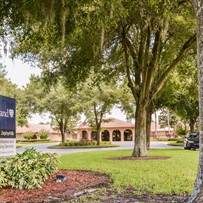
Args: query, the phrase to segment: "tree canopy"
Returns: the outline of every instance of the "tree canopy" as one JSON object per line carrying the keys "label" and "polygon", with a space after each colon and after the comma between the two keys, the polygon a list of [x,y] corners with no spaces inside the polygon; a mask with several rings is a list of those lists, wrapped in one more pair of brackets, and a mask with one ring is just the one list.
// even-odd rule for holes
{"label": "tree canopy", "polygon": [[49,90],[44,84],[39,77],[32,77],[30,83],[25,90],[26,92],[27,101],[32,101],[29,106],[32,106],[32,112],[49,113],[52,120],[52,124],[54,128],[60,130],[62,138],[62,142],[66,142],[66,133],[72,133],[74,128],[79,120],[80,118],[79,113],[82,112],[82,106],[80,105],[80,101],[79,94],[72,92],[64,87],[60,82],[53,86]]}
{"label": "tree canopy", "polygon": [[113,76],[114,80],[118,80],[127,79],[128,85],[135,100],[136,105],[135,112],[135,145],[132,156],[146,156],[146,128],[147,112],[153,100],[163,85],[170,73],[183,58],[188,53],[196,38],[195,27],[195,22],[190,3],[183,1],[168,1],[164,0],[160,1],[130,1],[126,0],[122,1],[107,1],[103,0],[91,1],[68,1],[64,0],[58,1],[52,0],[51,3],[38,1],[18,2],[7,4],[6,0],[2,6],[8,11],[2,14],[4,32],[16,40],[13,44],[13,54],[20,54],[26,60],[31,60],[42,69],[42,74],[48,83],[56,82],[58,78],[63,79],[63,83],[72,87],[84,80],[88,77],[90,73],[98,73],[98,81]]}

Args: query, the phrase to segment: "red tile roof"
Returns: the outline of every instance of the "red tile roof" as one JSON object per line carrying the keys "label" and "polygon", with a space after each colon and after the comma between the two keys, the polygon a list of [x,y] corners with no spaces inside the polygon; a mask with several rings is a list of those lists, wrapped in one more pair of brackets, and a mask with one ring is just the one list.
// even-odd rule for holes
{"label": "red tile roof", "polygon": [[34,124],[29,124],[26,126],[22,126],[24,127],[17,126],[16,131],[17,134],[30,133],[38,133],[42,131],[46,131],[51,133],[55,131],[51,128],[51,126],[50,125]]}
{"label": "red tile roof", "polygon": [[[124,121],[114,118],[110,118],[108,122],[103,122],[101,125],[102,128],[132,128],[136,126],[134,124],[130,122]],[[87,125],[89,124],[82,123],[82,125],[81,123],[77,129],[87,129],[92,128]]]}

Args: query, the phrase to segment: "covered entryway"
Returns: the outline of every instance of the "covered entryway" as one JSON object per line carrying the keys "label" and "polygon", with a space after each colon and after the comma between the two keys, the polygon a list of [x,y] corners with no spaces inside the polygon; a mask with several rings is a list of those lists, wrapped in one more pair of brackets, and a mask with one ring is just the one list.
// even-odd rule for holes
{"label": "covered entryway", "polygon": [[110,134],[108,130],[104,130],[102,133],[102,141],[110,141]]}
{"label": "covered entryway", "polygon": [[95,140],[96,142],[97,138],[97,132],[96,131],[92,131],[91,134],[91,140]]}
{"label": "covered entryway", "polygon": [[82,131],[82,139],[88,139],[88,135],[87,131]]}
{"label": "covered entryway", "polygon": [[132,131],[130,129],[126,129],[124,132],[124,141],[132,141],[133,140]]}
{"label": "covered entryway", "polygon": [[113,139],[111,140],[116,141],[121,141],[121,132],[118,130],[114,130],[113,133]]}

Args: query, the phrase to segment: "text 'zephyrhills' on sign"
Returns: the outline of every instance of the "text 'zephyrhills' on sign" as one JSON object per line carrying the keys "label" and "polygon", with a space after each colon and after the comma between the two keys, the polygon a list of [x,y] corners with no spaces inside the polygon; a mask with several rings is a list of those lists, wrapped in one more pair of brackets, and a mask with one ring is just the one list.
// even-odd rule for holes
{"label": "text 'zephyrhills' on sign", "polygon": [[16,132],[13,130],[0,130],[0,138],[16,138]]}

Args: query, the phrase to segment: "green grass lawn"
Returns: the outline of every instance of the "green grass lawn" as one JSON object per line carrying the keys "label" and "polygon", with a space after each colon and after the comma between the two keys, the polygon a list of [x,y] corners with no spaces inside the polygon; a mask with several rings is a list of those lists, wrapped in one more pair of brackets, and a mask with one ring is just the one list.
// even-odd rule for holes
{"label": "green grass lawn", "polygon": [[24,146],[30,146],[40,144],[46,144],[55,143],[57,142],[49,141],[44,141],[46,140],[42,141],[38,140],[40,141],[31,142],[27,141],[19,142],[16,143],[16,147],[18,148]]}
{"label": "green grass lawn", "polygon": [[178,149],[156,149],[148,151],[148,155],[153,156],[168,156],[172,158],[165,160],[130,161],[128,160],[108,160],[107,158],[113,157],[124,156],[130,156],[133,150],[121,150],[101,151],[87,152],[71,154],[62,155],[60,168],[65,169],[88,170],[98,171],[109,175],[113,181],[112,188],[121,191],[129,187],[133,187],[135,191],[135,194],[139,194],[148,192],[154,194],[179,194],[190,193],[192,190],[197,171],[198,159],[198,151],[194,151]]}

